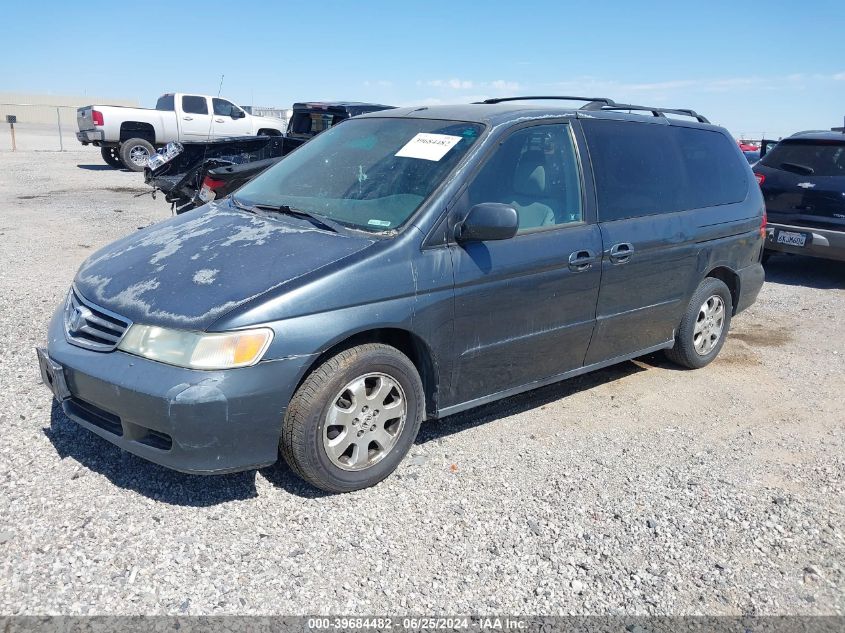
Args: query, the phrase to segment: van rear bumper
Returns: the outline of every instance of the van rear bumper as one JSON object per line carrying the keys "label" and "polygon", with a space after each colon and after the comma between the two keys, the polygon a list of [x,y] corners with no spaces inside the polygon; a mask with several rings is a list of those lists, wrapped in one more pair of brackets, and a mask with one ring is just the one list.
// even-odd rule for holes
{"label": "van rear bumper", "polygon": [[765,273],[763,267],[760,263],[755,263],[736,272],[739,278],[737,302],[733,313],[736,314],[744,310],[754,303],[763,285],[765,277]]}

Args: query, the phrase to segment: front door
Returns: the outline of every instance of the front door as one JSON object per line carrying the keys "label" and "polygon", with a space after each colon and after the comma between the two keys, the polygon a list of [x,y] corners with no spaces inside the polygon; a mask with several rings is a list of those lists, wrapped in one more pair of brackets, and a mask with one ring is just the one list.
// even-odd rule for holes
{"label": "front door", "polygon": [[505,203],[517,209],[520,229],[515,237],[508,240],[454,244],[450,246],[454,265],[455,294],[454,364],[449,404],[460,404],[548,378],[581,366],[593,331],[600,276],[598,261],[602,248],[600,232],[584,203],[581,172],[571,125],[564,123],[525,126],[506,137],[473,178],[456,205],[455,213],[463,217],[474,204],[489,202]]}
{"label": "front door", "polygon": [[251,134],[252,130],[252,122],[245,116],[240,116],[245,114],[241,108],[224,99],[216,98],[212,98],[213,114],[213,129],[215,138],[224,138],[236,136],[246,136]]}

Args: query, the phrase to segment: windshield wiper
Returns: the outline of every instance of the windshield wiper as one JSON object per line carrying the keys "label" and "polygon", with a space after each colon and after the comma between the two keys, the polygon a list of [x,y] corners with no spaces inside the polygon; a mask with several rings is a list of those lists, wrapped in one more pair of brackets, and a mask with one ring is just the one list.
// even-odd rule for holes
{"label": "windshield wiper", "polygon": [[333,221],[325,216],[302,210],[298,208],[287,205],[275,205],[259,203],[250,205],[246,205],[233,196],[232,201],[237,207],[243,210],[250,211],[261,210],[282,213],[307,219],[315,225],[327,230],[334,232],[340,232],[342,225]]}

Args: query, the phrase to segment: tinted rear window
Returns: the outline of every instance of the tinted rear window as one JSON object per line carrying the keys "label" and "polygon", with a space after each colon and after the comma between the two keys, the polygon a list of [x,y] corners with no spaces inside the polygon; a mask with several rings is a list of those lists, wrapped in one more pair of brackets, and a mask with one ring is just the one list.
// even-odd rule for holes
{"label": "tinted rear window", "polygon": [[164,111],[175,111],[174,100],[174,95],[170,94],[162,95],[158,100],[154,109]]}
{"label": "tinted rear window", "polygon": [[343,120],[345,117],[341,115],[324,112],[319,112],[295,111],[292,119],[290,132],[294,134],[313,136],[327,129]]}
{"label": "tinted rear window", "polygon": [[777,169],[784,169],[801,175],[824,176],[845,176],[845,142],[829,141],[810,141],[786,140],[779,143],[768,153],[764,157],[760,164]]}
{"label": "tinted rear window", "polygon": [[742,201],[747,194],[748,184],[746,169],[730,139],[718,132],[672,125],[646,124],[622,121],[585,121],[584,125],[596,180],[600,220],[606,221],[713,206]]}

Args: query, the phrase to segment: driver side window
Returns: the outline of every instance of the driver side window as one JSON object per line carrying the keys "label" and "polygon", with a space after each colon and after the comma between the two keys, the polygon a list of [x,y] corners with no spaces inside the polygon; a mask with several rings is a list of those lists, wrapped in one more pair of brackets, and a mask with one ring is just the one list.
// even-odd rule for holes
{"label": "driver side window", "polygon": [[494,202],[508,204],[516,209],[519,217],[519,233],[582,221],[583,215],[579,172],[574,144],[569,125],[564,124],[530,126],[512,134],[503,141],[493,155],[489,158],[468,188],[469,206],[486,202]]}
{"label": "driver side window", "polygon": [[218,116],[232,116],[233,111],[237,109],[232,103],[226,100],[218,98],[213,98],[212,101],[213,106],[214,114]]}

